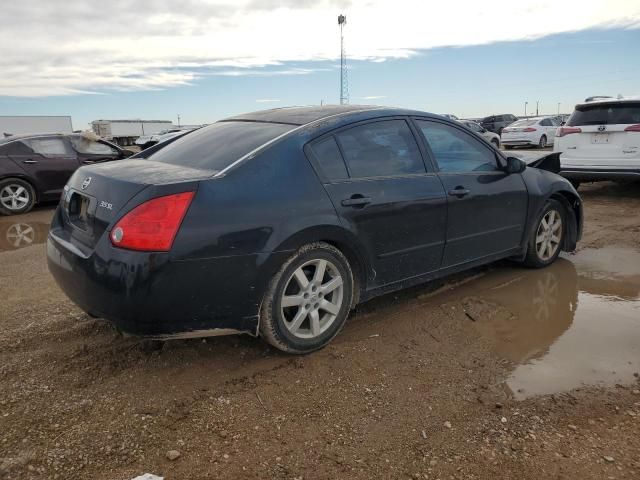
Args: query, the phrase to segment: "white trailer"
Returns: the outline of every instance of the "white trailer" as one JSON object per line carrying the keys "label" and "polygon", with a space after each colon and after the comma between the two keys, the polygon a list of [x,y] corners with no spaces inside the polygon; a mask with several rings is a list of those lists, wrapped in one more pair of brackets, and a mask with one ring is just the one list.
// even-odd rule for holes
{"label": "white trailer", "polygon": [[69,116],[0,116],[0,138],[9,135],[31,134],[40,133],[70,133],[73,131],[71,117]]}
{"label": "white trailer", "polygon": [[92,128],[95,134],[107,140],[115,142],[122,146],[133,145],[136,139],[141,136],[154,134],[173,127],[172,122],[167,120],[143,120],[96,120],[91,122]]}

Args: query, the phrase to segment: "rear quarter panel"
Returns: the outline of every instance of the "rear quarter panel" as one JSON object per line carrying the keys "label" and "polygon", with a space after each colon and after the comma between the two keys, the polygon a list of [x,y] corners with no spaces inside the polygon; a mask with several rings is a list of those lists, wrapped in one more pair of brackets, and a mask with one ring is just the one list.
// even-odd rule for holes
{"label": "rear quarter panel", "polygon": [[[187,262],[213,258],[238,257],[238,265],[243,265],[245,279],[250,287],[247,300],[257,306],[268,283],[287,257],[303,244],[326,238],[340,237],[342,228],[331,201],[304,154],[299,141],[295,138],[288,141],[281,141],[257,156],[240,164],[222,177],[201,181],[197,193],[175,241],[171,255],[173,261]],[[220,274],[232,275],[234,271],[230,270]]]}

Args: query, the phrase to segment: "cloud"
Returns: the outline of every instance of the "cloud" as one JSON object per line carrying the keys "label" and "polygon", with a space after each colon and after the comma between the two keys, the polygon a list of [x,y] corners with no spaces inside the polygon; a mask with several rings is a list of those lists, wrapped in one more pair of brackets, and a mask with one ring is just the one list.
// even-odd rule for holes
{"label": "cloud", "polygon": [[383,95],[373,95],[369,96],[355,97],[355,99],[362,100],[375,100],[387,98],[387,96]]}
{"label": "cloud", "polygon": [[279,99],[275,99],[266,98],[262,99],[256,99],[255,102],[258,103],[276,103],[282,101]]}
{"label": "cloud", "polygon": [[338,12],[347,14],[346,45],[350,59],[380,62],[390,59],[411,57],[424,50],[438,47],[476,45],[500,41],[538,38],[546,35],[597,27],[640,28],[640,3],[627,0],[583,0],[578,4],[553,0],[498,0],[490,4],[473,0],[434,3],[421,0],[200,0],[111,0],[100,8],[85,0],[30,0],[3,3],[0,36],[0,96],[44,96],[160,89],[192,84],[208,75],[309,75],[320,69],[292,67],[300,62],[335,61],[339,55]]}

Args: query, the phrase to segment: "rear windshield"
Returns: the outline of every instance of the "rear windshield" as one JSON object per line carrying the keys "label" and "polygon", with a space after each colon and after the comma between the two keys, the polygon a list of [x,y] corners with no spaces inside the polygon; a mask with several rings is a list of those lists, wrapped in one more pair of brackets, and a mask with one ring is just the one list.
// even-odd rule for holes
{"label": "rear windshield", "polygon": [[150,156],[150,160],[176,165],[205,170],[220,171],[253,150],[283,134],[293,129],[295,125],[256,122],[229,121],[231,122],[219,122],[193,132],[173,142]]}
{"label": "rear windshield", "polygon": [[592,125],[615,124],[636,124],[640,123],[640,102],[635,103],[598,104],[577,106],[575,110],[567,122],[568,126]]}
{"label": "rear windshield", "polygon": [[508,126],[510,127],[524,127],[534,125],[536,124],[538,120],[519,120],[521,121],[517,121],[515,122]]}

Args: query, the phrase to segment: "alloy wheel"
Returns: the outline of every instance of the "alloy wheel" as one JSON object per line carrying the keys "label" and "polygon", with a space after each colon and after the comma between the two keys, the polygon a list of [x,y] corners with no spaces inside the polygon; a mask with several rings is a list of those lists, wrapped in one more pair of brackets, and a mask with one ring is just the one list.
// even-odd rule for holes
{"label": "alloy wheel", "polygon": [[562,235],[562,217],[558,211],[551,209],[545,213],[537,229],[535,242],[537,255],[541,260],[546,261],[552,258],[559,249]]}
{"label": "alloy wheel", "polygon": [[19,211],[29,204],[30,198],[29,191],[24,186],[17,184],[11,184],[4,186],[0,192],[0,204],[9,211]]}
{"label": "alloy wheel", "polygon": [[540,139],[539,144],[540,148],[545,148],[547,143],[546,137],[544,136],[543,135]]}
{"label": "alloy wheel", "polygon": [[336,266],[330,261],[323,259],[314,259],[298,267],[291,275],[287,282],[280,300],[281,311],[285,326],[291,334],[299,338],[309,339],[318,337],[332,325],[341,309],[344,298],[344,292],[343,279]]}

